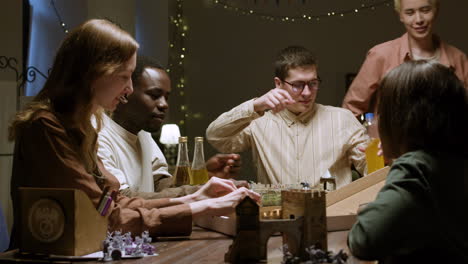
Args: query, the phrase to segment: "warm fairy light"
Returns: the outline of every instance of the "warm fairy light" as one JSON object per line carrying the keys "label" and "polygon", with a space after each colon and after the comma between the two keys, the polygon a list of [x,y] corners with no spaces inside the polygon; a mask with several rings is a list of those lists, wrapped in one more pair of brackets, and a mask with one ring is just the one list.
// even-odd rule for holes
{"label": "warm fairy light", "polygon": [[[320,18],[330,18],[338,15],[343,18],[346,15],[353,14],[357,15],[361,11],[366,10],[371,11],[375,11],[377,7],[383,6],[386,7],[390,7],[392,0],[386,0],[374,1],[374,3],[368,5],[362,4],[358,7],[342,10],[330,11],[319,14],[311,14],[315,11],[310,9],[310,15],[306,10],[305,14],[303,9],[301,12],[302,14],[295,16],[290,16],[274,15],[263,12],[250,8],[243,8],[235,6],[230,3],[236,3],[236,1],[222,0],[214,0],[213,3],[217,6],[224,8],[224,9],[238,13],[242,15],[248,15],[246,16],[254,15],[266,20],[271,21],[296,22],[309,22],[313,20],[320,21]],[[279,1],[276,1],[278,5],[279,5]]]}
{"label": "warm fairy light", "polygon": [[[170,19],[172,27],[172,38],[170,41],[170,60],[168,72],[171,71],[171,79],[176,80],[176,88],[178,96],[180,96],[182,102],[185,102],[184,95],[185,97],[185,92],[184,65],[183,61],[187,59],[187,55],[185,45],[185,38],[187,35],[189,30],[189,26],[187,25],[186,20],[183,14],[183,0],[177,0],[177,4],[175,7],[175,15],[171,16]],[[180,120],[177,121],[182,131],[185,133],[184,130],[185,119],[187,118],[187,104],[182,103],[179,108],[180,111],[185,113],[179,116]],[[220,1],[216,0],[215,2],[217,5]]]}
{"label": "warm fairy light", "polygon": [[[178,95],[183,98],[185,95],[184,63],[182,62],[187,59],[186,49],[184,45],[185,39],[187,36],[189,28],[183,15],[183,0],[177,0],[176,12],[175,16],[170,18],[171,25],[173,25],[173,37],[169,45],[170,48],[171,58],[167,72],[171,72],[173,80],[177,80],[176,85],[178,91]],[[306,11],[302,10],[300,15],[294,16],[290,16],[272,15],[260,12],[257,10],[249,8],[245,9],[235,6],[230,5],[227,0],[213,0],[214,4],[229,11],[232,11],[244,15],[251,16],[253,15],[269,21],[298,22],[302,22],[306,21],[310,22],[319,21],[323,18],[330,18],[339,13],[341,18],[348,14],[356,14],[363,10],[375,10],[377,7],[385,5],[389,8],[391,0],[387,0],[375,1],[373,5],[365,5],[363,4],[359,7],[346,10],[341,10],[331,11],[320,14],[314,14],[312,9],[310,13]],[[184,131],[185,119],[191,115],[187,110],[187,106],[182,104],[179,109],[184,112],[183,119],[179,120],[178,123]],[[66,24],[60,20],[62,27]],[[64,28],[64,32],[68,33],[68,29]]]}
{"label": "warm fairy light", "polygon": [[67,34],[69,32],[67,28],[66,29],[66,25],[63,21],[55,5],[55,1],[54,0],[50,0],[52,1],[50,2],[53,8],[58,21],[64,32],[65,33]]}

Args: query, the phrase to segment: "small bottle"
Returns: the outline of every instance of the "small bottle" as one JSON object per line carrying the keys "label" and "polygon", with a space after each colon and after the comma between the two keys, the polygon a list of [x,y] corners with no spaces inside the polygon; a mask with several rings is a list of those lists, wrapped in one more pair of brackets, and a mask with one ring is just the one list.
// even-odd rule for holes
{"label": "small bottle", "polygon": [[190,184],[194,185],[203,184],[207,182],[209,178],[205,162],[204,154],[203,141],[203,137],[195,137],[195,144],[193,160],[191,170],[191,176]]}
{"label": "small bottle", "polygon": [[175,172],[174,183],[175,186],[187,185],[190,184],[191,173],[190,169],[190,165],[188,155],[187,137],[179,137],[179,141],[178,154]]}
{"label": "small bottle", "polygon": [[364,126],[366,127],[368,135],[371,139],[367,147],[365,152],[367,165],[367,173],[369,174],[375,171],[384,167],[384,161],[383,156],[378,156],[377,154],[379,150],[379,146],[380,140],[378,137],[377,123],[374,118],[374,113],[365,113],[365,119]]}

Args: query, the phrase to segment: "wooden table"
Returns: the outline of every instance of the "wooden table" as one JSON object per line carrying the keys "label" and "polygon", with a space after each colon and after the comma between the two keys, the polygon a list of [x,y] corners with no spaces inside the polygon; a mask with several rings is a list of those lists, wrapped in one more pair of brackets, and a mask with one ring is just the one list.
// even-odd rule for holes
{"label": "wooden table", "polygon": [[[204,263],[211,264],[224,263],[224,255],[232,243],[232,239],[222,234],[195,227],[190,238],[161,238],[156,241],[154,245],[159,256],[136,259],[128,259],[117,261],[107,263],[129,263],[148,264],[152,263],[165,264],[187,264]],[[328,232],[328,245],[329,249],[336,253],[342,248],[349,254],[346,241],[348,231],[341,231],[339,232]],[[281,263],[282,259],[282,240],[281,236],[272,236],[268,243],[268,263]],[[14,262],[14,252],[11,251],[0,254],[0,263],[11,263],[12,259]],[[371,263],[358,260],[351,255],[347,263]],[[37,260],[23,260],[19,262],[34,263],[41,263]],[[93,261],[81,262],[79,263],[102,263],[104,262]],[[70,261],[60,261],[59,263],[73,263]],[[50,260],[42,263],[50,263]]]}

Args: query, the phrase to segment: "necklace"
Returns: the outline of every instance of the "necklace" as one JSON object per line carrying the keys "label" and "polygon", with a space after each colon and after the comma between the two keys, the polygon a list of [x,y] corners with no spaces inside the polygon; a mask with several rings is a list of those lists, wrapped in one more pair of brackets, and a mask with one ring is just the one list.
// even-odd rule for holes
{"label": "necklace", "polygon": [[432,44],[433,50],[429,56],[423,56],[419,55],[414,52],[415,50],[419,50],[420,51],[422,49],[413,49],[411,43],[410,38],[408,42],[411,59],[414,60],[425,60],[432,61],[432,60],[436,61],[439,59],[440,55],[439,43],[435,37],[433,37],[432,40]]}

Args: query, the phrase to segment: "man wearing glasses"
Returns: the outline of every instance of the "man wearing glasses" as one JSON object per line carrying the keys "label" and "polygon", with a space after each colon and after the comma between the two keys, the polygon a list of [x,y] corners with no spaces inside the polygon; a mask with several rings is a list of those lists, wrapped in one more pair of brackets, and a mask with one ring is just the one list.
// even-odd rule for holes
{"label": "man wearing glasses", "polygon": [[317,74],[317,66],[316,59],[310,51],[303,47],[292,46],[284,49],[279,53],[275,63],[275,88],[260,97],[248,101],[223,114],[210,124],[206,132],[208,141],[219,151],[228,153],[245,151],[250,148],[257,168],[257,181],[263,183],[280,184],[290,184],[304,182],[314,185],[319,183],[321,177],[330,174],[335,177],[337,188],[351,182],[351,163],[363,174],[366,170],[365,155],[358,147],[364,148],[368,139],[364,128],[355,118],[349,110],[315,103],[321,81]]}

